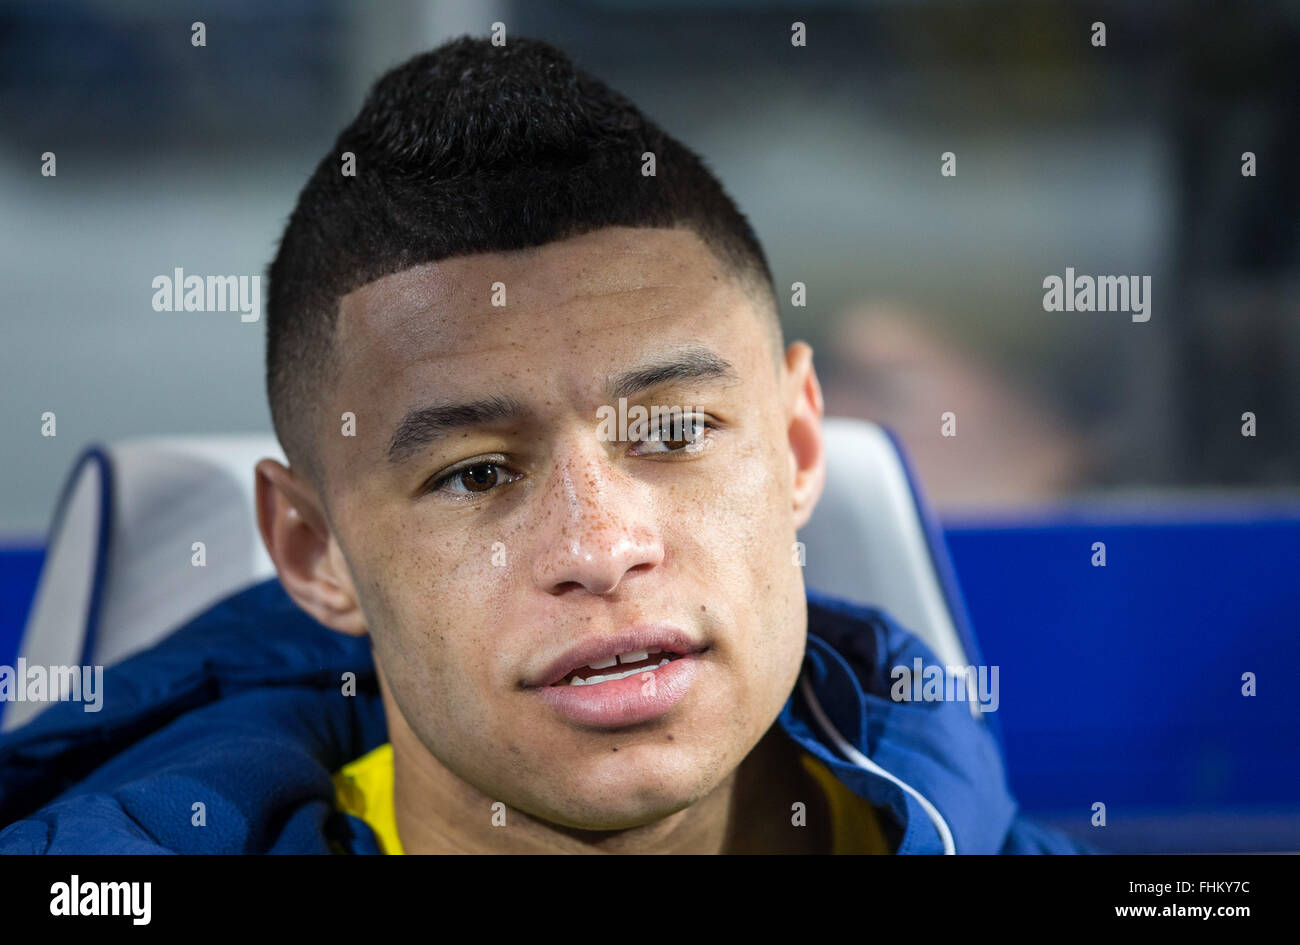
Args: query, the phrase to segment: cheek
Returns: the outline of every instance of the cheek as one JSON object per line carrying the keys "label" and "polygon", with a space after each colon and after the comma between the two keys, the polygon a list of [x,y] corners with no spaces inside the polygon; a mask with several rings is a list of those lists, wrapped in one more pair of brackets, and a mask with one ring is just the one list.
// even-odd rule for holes
{"label": "cheek", "polygon": [[754,446],[742,466],[730,507],[724,509],[719,528],[734,527],[729,545],[720,549],[730,560],[736,586],[743,589],[735,598],[744,611],[743,624],[752,628],[746,643],[756,675],[755,685],[785,697],[801,662],[805,640],[806,619],[804,609],[803,576],[791,509],[790,485],[783,454],[766,440]]}
{"label": "cheek", "polygon": [[727,466],[726,475],[699,503],[697,525],[693,531],[710,546],[710,553],[729,580],[741,583],[759,592],[770,586],[774,588],[789,578],[788,569],[794,537],[788,484],[780,454],[765,441],[758,439],[737,449]]}
{"label": "cheek", "polygon": [[496,545],[510,546],[489,531],[472,524],[472,513],[467,516],[466,527],[425,526],[418,512],[390,521],[377,520],[365,546],[376,550],[362,565],[358,588],[376,655],[381,660],[404,709],[416,708],[404,694],[423,691],[416,704],[444,703],[481,689],[490,669],[494,627],[500,626],[499,590],[508,568],[493,565],[502,558]]}
{"label": "cheek", "polygon": [[804,647],[803,577],[796,546],[785,454],[768,439],[757,437],[732,452],[725,479],[706,492],[691,497],[696,504],[689,514],[680,514],[668,541],[682,552],[682,572],[671,577],[678,581],[683,574],[699,575],[708,611],[730,637],[730,655],[755,687],[781,689],[797,670]]}

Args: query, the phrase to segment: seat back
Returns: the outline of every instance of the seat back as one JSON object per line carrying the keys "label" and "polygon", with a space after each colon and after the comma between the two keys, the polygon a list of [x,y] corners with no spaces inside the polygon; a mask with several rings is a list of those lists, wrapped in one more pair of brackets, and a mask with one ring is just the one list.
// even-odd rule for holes
{"label": "seat back", "polygon": [[[182,436],[126,440],[85,450],[74,464],[57,507],[42,568],[17,655],[31,665],[110,665],[150,646],[216,602],[243,587],[275,574],[256,528],[253,467],[260,457],[284,458],[276,440],[271,436]],[[45,702],[6,702],[0,729],[10,731],[40,712]]]}
{"label": "seat back", "polygon": [[[881,608],[926,643],[944,665],[965,666],[979,663],[979,653],[944,539],[898,438],[881,425],[852,419],[828,418],[823,422],[827,460],[827,481],[821,500],[806,526],[798,533],[806,555],[805,579],[808,587],[857,603]],[[972,712],[979,713],[978,705],[972,700]]]}

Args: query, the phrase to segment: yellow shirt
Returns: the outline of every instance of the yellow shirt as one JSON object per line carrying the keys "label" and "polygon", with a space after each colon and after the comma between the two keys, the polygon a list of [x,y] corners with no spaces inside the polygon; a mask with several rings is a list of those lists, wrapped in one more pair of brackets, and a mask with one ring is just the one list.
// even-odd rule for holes
{"label": "yellow shirt", "polygon": [[[340,809],[365,821],[375,833],[381,851],[387,854],[404,853],[397,831],[393,795],[393,755],[391,743],[387,743],[346,765],[332,777]],[[842,784],[826,766],[806,752],[801,759],[805,768],[823,788],[831,811],[834,854],[885,854],[890,852],[873,807]]]}

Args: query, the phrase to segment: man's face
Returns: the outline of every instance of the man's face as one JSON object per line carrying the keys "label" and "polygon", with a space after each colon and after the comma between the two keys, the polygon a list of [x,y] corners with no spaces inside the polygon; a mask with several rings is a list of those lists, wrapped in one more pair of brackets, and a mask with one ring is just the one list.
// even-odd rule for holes
{"label": "man's face", "polygon": [[[331,428],[320,437],[331,525],[369,631],[390,707],[390,734],[405,726],[437,763],[492,799],[565,827],[611,829],[649,823],[696,803],[726,779],[771,725],[795,683],[805,647],[806,611],[801,570],[795,559],[794,462],[788,428],[797,393],[777,360],[760,306],[689,230],[610,228],[533,250],[455,258],[384,277],[344,297],[336,340],[341,368],[324,405],[326,417],[356,414],[355,437]],[[620,393],[628,406],[686,407],[697,439],[627,440],[602,436],[599,418],[618,411]],[[551,684],[576,662],[587,679],[638,670],[620,681]]]}

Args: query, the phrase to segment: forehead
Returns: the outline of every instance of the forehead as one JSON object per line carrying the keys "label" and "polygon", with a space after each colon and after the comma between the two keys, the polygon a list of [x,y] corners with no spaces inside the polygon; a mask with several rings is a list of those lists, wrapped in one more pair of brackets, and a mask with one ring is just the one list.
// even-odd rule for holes
{"label": "forehead", "polygon": [[480,375],[486,365],[539,369],[586,365],[616,358],[619,351],[660,341],[699,341],[706,336],[725,337],[733,351],[763,342],[762,328],[752,296],[694,233],[681,229],[609,228],[533,249],[458,257],[407,269],[365,285],[342,298],[336,339],[342,389],[359,385],[379,391],[376,379],[433,372],[445,383]]}

